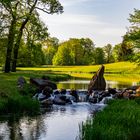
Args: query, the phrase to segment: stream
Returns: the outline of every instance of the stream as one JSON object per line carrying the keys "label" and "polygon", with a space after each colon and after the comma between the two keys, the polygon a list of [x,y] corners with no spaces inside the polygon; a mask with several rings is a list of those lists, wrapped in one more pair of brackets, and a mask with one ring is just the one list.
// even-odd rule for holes
{"label": "stream", "polygon": [[[53,105],[52,107],[45,109],[43,109],[43,114],[33,118],[34,117],[23,117],[19,119],[16,120],[12,119],[12,118],[6,121],[1,121],[0,124],[0,140],[78,140],[79,132],[79,127],[81,123],[86,121],[87,119],[91,117],[98,111],[104,108],[105,106],[104,104],[100,103],[96,104],[92,104],[85,102],[81,102],[77,103],[74,103],[70,105],[60,106],[62,105]],[[89,85],[89,80],[83,79],[72,79],[70,80],[57,83],[58,88],[70,89],[74,88],[75,89],[87,89],[88,83]],[[107,87],[120,88],[124,87],[128,87],[132,85],[134,85],[134,83],[124,83],[120,83],[116,81],[107,81]]]}

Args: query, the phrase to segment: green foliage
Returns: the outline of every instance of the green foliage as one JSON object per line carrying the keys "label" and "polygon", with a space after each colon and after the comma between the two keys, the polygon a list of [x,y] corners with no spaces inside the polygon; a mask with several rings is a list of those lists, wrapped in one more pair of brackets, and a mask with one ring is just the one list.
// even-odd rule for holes
{"label": "green foliage", "polygon": [[[5,1],[0,1],[0,5],[1,5],[0,11],[2,19],[4,21],[0,21],[2,26],[2,27],[6,27],[4,31],[4,28],[0,28],[1,33],[5,33],[5,36],[8,38],[7,43],[7,51],[5,65],[5,72],[10,72],[11,66],[11,62],[12,64],[12,71],[14,72],[16,71],[16,67],[18,56],[18,52],[19,50],[22,37],[25,39],[29,47],[27,48],[30,48],[30,44],[32,45],[41,40],[45,37],[48,36],[47,29],[48,28],[43,26],[45,25],[40,21],[39,15],[37,11],[37,9],[42,11],[48,14],[61,13],[63,12],[63,7],[59,1],[57,0],[44,0],[38,1],[40,0],[30,1],[26,2],[22,0],[20,1],[14,1],[16,0],[10,1]],[[8,34],[7,32],[8,30]]]}
{"label": "green foliage", "polygon": [[113,49],[111,44],[107,44],[103,49],[105,54],[105,59],[106,63],[109,63],[114,62],[113,54],[112,53]]}
{"label": "green foliage", "polygon": [[95,49],[94,54],[94,64],[104,64],[105,62],[105,55],[103,49],[98,47],[98,48]]}
{"label": "green foliage", "polygon": [[19,53],[18,63],[16,64],[19,66],[32,66],[41,65],[45,63],[45,58],[42,48],[41,44],[38,43],[38,44],[33,43],[35,44],[30,44],[30,49],[28,45],[23,44],[20,48]]}
{"label": "green foliage", "polygon": [[125,61],[130,60],[130,59],[133,54],[133,45],[132,41],[126,40],[125,37],[121,45],[121,52],[120,56],[122,61]]}
{"label": "green foliage", "polygon": [[53,63],[52,60],[53,62],[53,58],[56,53],[58,49],[59,44],[59,40],[57,38],[53,37],[54,38],[49,38],[43,42],[44,46],[45,46],[47,47],[43,49],[43,50],[45,57],[45,62],[46,60],[45,64],[50,65],[54,64]]}
{"label": "green foliage", "polygon": [[102,111],[96,114],[92,120],[88,120],[85,124],[82,125],[81,132],[81,139],[84,140],[91,140],[95,139],[100,140],[115,140],[119,139],[123,140],[130,139],[140,139],[140,133],[139,135],[140,127],[140,104],[137,104],[138,101],[132,100],[133,101],[127,100],[112,100],[106,108]]}
{"label": "green foliage", "polygon": [[78,65],[91,64],[93,60],[93,54],[94,46],[93,42],[89,39],[88,38],[84,39],[85,38],[79,39],[71,38],[71,39],[61,44],[60,45],[57,52],[54,57],[53,60],[53,64],[56,65]]}
{"label": "green foliage", "polygon": [[116,62],[122,61],[121,60],[120,56],[121,52],[121,44],[118,44],[114,46],[113,51],[112,53],[115,61]]}
{"label": "green foliage", "polygon": [[44,49],[45,59],[46,62],[44,63],[48,65],[52,65],[54,63],[52,61],[54,56],[57,51],[53,46],[49,46],[49,47],[46,48],[48,49]]}
{"label": "green foliage", "polygon": [[0,65],[2,66],[4,64],[6,52],[6,47],[7,39],[5,38],[0,38]]}
{"label": "green foliage", "polygon": [[[124,46],[127,46],[127,50],[126,50],[129,55],[131,53],[130,61],[135,62],[138,64],[140,64],[140,54],[139,56],[140,48],[140,10],[136,9],[134,9],[134,13],[132,14],[130,14],[129,22],[132,24],[129,28],[127,33],[126,34],[125,36],[124,34],[123,41]],[[132,54],[132,50],[133,48],[133,52]],[[130,50],[131,48],[131,52]]]}
{"label": "green foliage", "polygon": [[72,59],[70,53],[70,49],[67,44],[68,43],[64,43],[60,46],[59,46],[58,50],[53,59],[53,64],[56,65],[68,65],[72,64]]}

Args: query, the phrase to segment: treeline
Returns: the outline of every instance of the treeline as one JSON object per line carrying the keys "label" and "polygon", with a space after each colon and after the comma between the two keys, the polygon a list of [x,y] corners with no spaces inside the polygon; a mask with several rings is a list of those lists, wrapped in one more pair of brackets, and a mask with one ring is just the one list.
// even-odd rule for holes
{"label": "treeline", "polygon": [[95,47],[94,43],[91,39],[87,38],[75,39],[77,38],[72,38],[62,43],[55,44],[51,45],[51,44],[47,46],[47,48],[42,49],[44,50],[45,60],[46,60],[45,64],[50,65],[85,65],[100,64],[111,63],[116,62],[129,60],[131,55],[130,51],[128,52],[127,46],[123,46],[122,44],[115,45],[114,47],[110,44],[105,45],[107,46],[101,47]]}
{"label": "treeline", "polygon": [[72,38],[64,42],[60,42],[59,39],[49,36],[48,29],[45,24],[41,21],[37,10],[40,10],[48,14],[59,13],[63,13],[63,8],[58,0],[50,0],[46,1],[38,0],[29,1],[23,0],[19,1],[13,0],[0,0],[0,65],[3,66],[5,72],[16,71],[16,66],[26,66],[49,65],[85,65],[98,64],[111,63],[121,61],[134,61],[139,64],[140,62],[140,10],[135,9],[133,14],[131,14],[129,20],[132,25],[133,26],[129,27],[127,33],[123,37],[123,42],[114,46],[113,47],[110,43],[103,47],[97,47],[91,39],[87,38],[83,38],[79,39],[75,38]]}
{"label": "treeline", "polygon": [[[67,41],[61,43],[60,44],[58,39],[54,37],[53,38],[49,37],[41,42],[25,42],[22,39],[18,53],[17,66],[27,66],[48,65],[83,65],[100,64],[117,62],[127,60],[129,60],[133,50],[131,49],[128,50],[126,46],[124,46],[121,44],[119,44],[114,47],[110,44],[108,44],[105,46],[101,48],[102,47],[95,47],[95,46],[92,40],[88,38],[82,38],[80,39],[72,38]],[[1,38],[0,49],[0,59],[1,65],[4,65],[5,59],[7,39],[5,38]]]}

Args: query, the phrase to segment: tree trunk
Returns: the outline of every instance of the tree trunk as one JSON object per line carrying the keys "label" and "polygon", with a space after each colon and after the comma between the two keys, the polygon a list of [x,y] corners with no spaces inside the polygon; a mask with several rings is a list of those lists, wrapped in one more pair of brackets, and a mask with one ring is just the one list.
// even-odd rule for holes
{"label": "tree trunk", "polygon": [[22,35],[22,32],[24,31],[20,31],[19,35],[18,33],[17,41],[14,47],[14,52],[13,50],[14,53],[13,58],[14,56],[12,63],[12,70],[10,71],[15,72],[16,72],[16,65],[18,56],[18,52],[19,48]]}
{"label": "tree trunk", "polygon": [[11,71],[10,70],[11,56],[13,47],[15,34],[15,28],[16,20],[14,17],[12,21],[11,20],[11,25],[9,31],[8,39],[7,50],[6,57],[5,66],[5,70],[3,70],[7,73]]}
{"label": "tree trunk", "polygon": [[16,72],[16,66],[17,62],[18,52],[20,45],[21,37],[22,39],[23,30],[28,22],[33,11],[36,5],[38,0],[35,0],[35,1],[32,7],[31,8],[29,13],[26,19],[22,22],[19,32],[16,43],[14,49],[14,56],[12,64],[12,72]]}

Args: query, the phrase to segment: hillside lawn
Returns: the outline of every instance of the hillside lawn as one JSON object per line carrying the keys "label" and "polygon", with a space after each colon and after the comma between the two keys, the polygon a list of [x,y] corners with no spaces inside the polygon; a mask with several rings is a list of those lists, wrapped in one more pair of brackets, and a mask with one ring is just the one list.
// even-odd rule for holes
{"label": "hillside lawn", "polygon": [[[33,67],[29,67],[19,68],[18,66],[17,70],[36,71],[43,71],[60,72],[69,72],[86,73],[94,73],[98,70],[101,65],[90,65],[88,66],[49,66]],[[127,62],[120,62],[116,63],[107,64],[103,65],[105,66],[105,73],[108,74],[133,74],[131,73],[135,74],[139,74],[140,72],[140,67],[133,63]]]}

